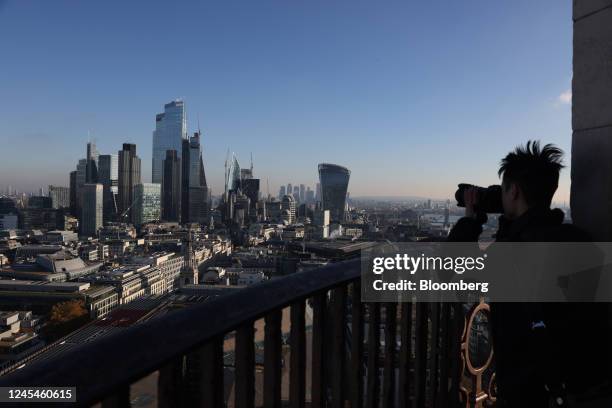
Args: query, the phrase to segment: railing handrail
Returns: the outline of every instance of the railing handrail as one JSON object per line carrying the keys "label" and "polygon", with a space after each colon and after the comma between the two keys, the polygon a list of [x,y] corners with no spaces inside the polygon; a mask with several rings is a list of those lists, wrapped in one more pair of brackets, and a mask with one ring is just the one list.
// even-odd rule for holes
{"label": "railing handrail", "polygon": [[[324,291],[346,284],[359,278],[361,265],[359,259],[329,264],[319,269],[296,273],[280,279],[275,279],[199,304],[163,315],[119,332],[79,346],[74,349],[15,371],[0,378],[0,386],[40,387],[45,386],[77,386],[77,404],[82,405],[92,404],[111,394],[122,386],[132,383],[165,365],[173,358],[194,350],[212,339],[230,332],[243,324],[263,317],[272,311],[280,309]],[[203,324],[201,328],[193,326]]]}

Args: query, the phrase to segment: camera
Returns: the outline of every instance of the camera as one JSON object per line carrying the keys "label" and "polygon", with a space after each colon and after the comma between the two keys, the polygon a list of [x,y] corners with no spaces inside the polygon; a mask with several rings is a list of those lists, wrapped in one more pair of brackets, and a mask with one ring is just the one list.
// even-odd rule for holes
{"label": "camera", "polygon": [[476,190],[477,200],[476,210],[479,212],[490,213],[503,213],[502,196],[501,185],[492,185],[486,188],[464,183],[458,184],[458,188],[455,195],[458,207],[465,207],[464,196],[464,192],[473,186]]}

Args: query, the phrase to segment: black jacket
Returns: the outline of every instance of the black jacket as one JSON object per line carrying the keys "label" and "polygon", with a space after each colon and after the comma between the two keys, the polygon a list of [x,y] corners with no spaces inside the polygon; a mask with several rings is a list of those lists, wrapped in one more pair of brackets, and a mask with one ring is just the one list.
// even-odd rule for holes
{"label": "black jacket", "polygon": [[[491,306],[491,332],[493,342],[499,395],[510,401],[536,399],[545,395],[544,384],[557,381],[567,383],[569,387],[579,392],[599,381],[605,376],[605,366],[610,360],[609,346],[608,304],[556,303],[514,303],[492,302]],[[589,235],[574,225],[563,223],[564,215],[560,209],[534,208],[512,222],[501,215],[496,236],[496,242],[589,242]],[[461,218],[450,232],[448,241],[465,242],[476,241],[482,231],[481,223],[471,218]],[[546,324],[546,330],[533,330],[532,323],[543,320]]]}

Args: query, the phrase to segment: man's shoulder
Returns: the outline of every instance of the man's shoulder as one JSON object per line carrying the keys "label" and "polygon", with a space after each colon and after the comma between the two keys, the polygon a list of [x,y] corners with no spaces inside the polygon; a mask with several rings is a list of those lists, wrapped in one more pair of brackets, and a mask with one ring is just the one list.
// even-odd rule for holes
{"label": "man's shoulder", "polygon": [[521,236],[521,240],[527,242],[588,242],[592,240],[589,234],[581,228],[575,225],[567,223],[551,226],[539,226],[526,229]]}

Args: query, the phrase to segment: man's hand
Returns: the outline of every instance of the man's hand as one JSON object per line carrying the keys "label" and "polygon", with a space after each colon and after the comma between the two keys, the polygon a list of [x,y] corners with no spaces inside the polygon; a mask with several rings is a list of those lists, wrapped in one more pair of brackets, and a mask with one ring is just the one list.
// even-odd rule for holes
{"label": "man's hand", "polygon": [[476,209],[476,205],[478,204],[478,200],[477,191],[475,187],[470,187],[464,191],[465,215],[470,218],[477,218]]}

